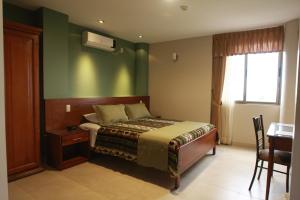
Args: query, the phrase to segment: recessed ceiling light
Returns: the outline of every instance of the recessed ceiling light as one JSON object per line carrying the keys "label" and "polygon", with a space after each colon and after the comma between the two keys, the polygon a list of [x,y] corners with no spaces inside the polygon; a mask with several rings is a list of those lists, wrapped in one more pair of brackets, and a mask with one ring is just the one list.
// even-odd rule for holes
{"label": "recessed ceiling light", "polygon": [[103,24],[104,22],[105,21],[100,19],[99,18],[98,23]]}
{"label": "recessed ceiling light", "polygon": [[142,35],[138,35],[138,38],[143,38],[143,36]]}

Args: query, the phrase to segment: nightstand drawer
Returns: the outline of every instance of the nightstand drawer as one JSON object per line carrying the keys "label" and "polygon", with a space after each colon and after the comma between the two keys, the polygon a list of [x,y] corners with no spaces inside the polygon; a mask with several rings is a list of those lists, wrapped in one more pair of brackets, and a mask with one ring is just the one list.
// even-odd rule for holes
{"label": "nightstand drawer", "polygon": [[73,144],[82,142],[87,141],[89,141],[89,135],[85,133],[78,133],[76,134],[64,135],[62,138],[62,144],[63,146]]}

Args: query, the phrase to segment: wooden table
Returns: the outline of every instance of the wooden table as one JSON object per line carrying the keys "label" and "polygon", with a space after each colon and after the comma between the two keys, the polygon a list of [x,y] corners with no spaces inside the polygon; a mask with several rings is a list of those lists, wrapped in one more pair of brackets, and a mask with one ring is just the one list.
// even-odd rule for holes
{"label": "wooden table", "polygon": [[280,150],[285,151],[292,152],[292,144],[294,136],[294,125],[290,124],[276,123],[272,122],[267,133],[267,135],[269,138],[269,153],[268,172],[267,177],[266,194],[265,199],[268,200],[269,196],[270,184],[273,171],[274,163],[274,150]]}

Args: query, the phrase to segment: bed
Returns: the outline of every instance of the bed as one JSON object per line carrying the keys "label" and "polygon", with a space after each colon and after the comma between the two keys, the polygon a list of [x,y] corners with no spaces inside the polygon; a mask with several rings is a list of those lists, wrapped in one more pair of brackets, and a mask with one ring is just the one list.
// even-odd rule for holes
{"label": "bed", "polygon": [[[111,97],[76,99],[51,99],[45,101],[45,132],[64,128],[71,125],[80,124],[82,116],[87,113],[93,112],[92,105],[101,104],[105,105],[108,104],[132,104],[142,102],[149,108],[149,96],[138,96],[134,97]],[[168,145],[168,168],[167,170],[172,178],[175,180],[174,188],[178,188],[180,185],[180,176],[195,163],[209,152],[212,151],[213,156],[216,153],[217,131],[212,125],[207,125],[206,128],[192,132],[195,134],[182,140],[183,142],[178,142],[176,139],[171,141],[171,145]],[[120,157],[135,162],[137,162],[136,150],[125,148],[120,145],[119,148],[124,148],[118,153],[107,146],[104,141],[108,139],[113,140],[114,136],[109,134],[116,131],[120,134],[129,131],[119,127],[118,126],[124,127],[124,124],[112,124],[114,125],[101,126],[99,133],[95,133],[95,144],[92,150],[102,154],[107,154]],[[149,120],[155,121],[156,126],[161,126],[160,123],[166,124],[170,123],[172,124],[177,121],[158,119],[153,118],[149,119],[146,118],[135,121],[130,120],[125,123],[142,123],[147,124],[151,127],[149,124]],[[138,136],[146,133],[141,130],[130,129],[135,133],[133,137],[133,144],[136,144],[136,140]],[[65,112],[66,105],[71,105],[71,112]],[[128,157],[124,156],[124,152],[129,152]],[[126,136],[122,139],[126,140]]]}
{"label": "bed", "polygon": [[[145,134],[152,132],[154,132],[154,138],[156,134],[163,134],[157,131],[164,128],[170,128],[176,124],[178,125],[187,124],[187,122],[182,122],[157,118],[143,118],[141,119],[131,120],[124,122],[120,122],[108,125],[102,125],[99,129],[97,134],[92,134],[97,137],[91,140],[95,144],[91,144],[93,152],[119,157],[123,159],[135,162],[140,165],[157,169],[168,172],[175,181],[174,188],[178,188],[180,184],[180,175],[187,169],[205,155],[211,150],[214,155],[216,151],[216,130],[214,126],[210,124],[204,123],[188,122],[189,124],[192,123],[193,127],[189,131],[185,131],[168,142],[167,151],[163,153],[167,155],[167,168],[160,162],[165,158],[157,158],[161,154],[152,147],[148,153],[148,154],[157,156],[144,156],[144,160],[143,162],[141,151],[139,145],[146,145],[145,143],[141,144],[141,137]],[[183,130],[187,130],[185,126]],[[153,160],[150,163],[149,160]]]}

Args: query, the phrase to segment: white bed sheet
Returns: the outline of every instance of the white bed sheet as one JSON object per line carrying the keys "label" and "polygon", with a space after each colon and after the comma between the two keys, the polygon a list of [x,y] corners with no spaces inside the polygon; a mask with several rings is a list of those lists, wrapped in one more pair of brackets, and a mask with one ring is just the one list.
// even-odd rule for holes
{"label": "white bed sheet", "polygon": [[83,130],[89,131],[90,133],[90,146],[93,147],[95,146],[96,139],[98,131],[100,127],[100,125],[93,123],[84,123],[78,126]]}

